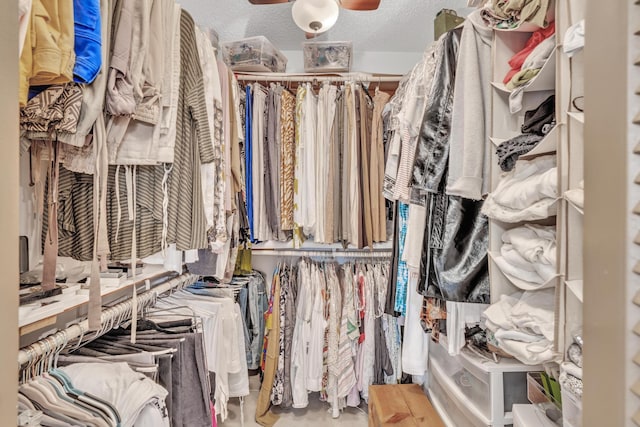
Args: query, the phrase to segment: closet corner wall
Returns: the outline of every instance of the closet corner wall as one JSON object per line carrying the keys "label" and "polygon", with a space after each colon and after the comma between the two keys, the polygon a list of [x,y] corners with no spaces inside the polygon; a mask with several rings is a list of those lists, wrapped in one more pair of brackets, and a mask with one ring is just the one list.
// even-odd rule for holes
{"label": "closet corner wall", "polygon": [[[18,261],[18,184],[19,179],[18,164],[19,155],[18,132],[19,113],[18,104],[18,62],[13,60],[2,60],[0,67],[0,94],[0,127],[3,131],[3,142],[2,147],[3,163],[0,169],[0,179],[2,183],[0,194],[4,206],[0,210],[0,233],[3,237],[3,244],[0,249],[0,266],[4,281],[0,295],[0,338],[3,347],[0,353],[0,374],[3,384],[0,388],[0,425],[7,426],[16,425],[17,388],[16,361],[18,350],[18,288],[16,284],[19,282]],[[5,59],[18,58],[18,1],[9,1],[4,4],[0,20],[1,35],[0,40],[0,56]]]}
{"label": "closet corner wall", "polygon": [[[561,125],[560,143],[558,156],[559,170],[558,182],[561,205],[559,211],[558,244],[562,279],[559,287],[560,295],[559,305],[557,310],[556,349],[560,357],[561,373],[566,369],[564,363],[571,363],[568,357],[568,350],[574,342],[574,335],[583,336],[584,267],[583,262],[584,223],[585,212],[584,205],[584,128],[585,124],[584,101],[584,48],[570,57],[561,48],[568,42],[564,38],[568,29],[585,18],[586,0],[572,0],[559,2],[556,26],[559,48],[557,53],[558,87],[556,106],[558,121]],[[563,418],[566,426],[583,426],[582,400],[569,391],[562,389]]]}
{"label": "closet corner wall", "polygon": [[584,427],[608,426],[637,426],[639,422],[637,412],[640,407],[638,395],[632,388],[640,376],[638,364],[632,361],[640,349],[640,339],[634,331],[640,318],[640,310],[633,300],[640,287],[640,276],[633,272],[639,252],[633,241],[639,229],[638,216],[632,211],[640,199],[638,190],[632,181],[640,170],[635,147],[640,139],[639,125],[633,123],[634,116],[640,112],[640,105],[634,92],[640,82],[638,68],[634,63],[640,52],[634,32],[638,30],[638,6],[636,1],[606,2],[586,0],[585,95],[587,110],[584,131],[585,200],[587,209],[584,218],[584,326],[586,351],[584,358],[585,386],[583,402]]}

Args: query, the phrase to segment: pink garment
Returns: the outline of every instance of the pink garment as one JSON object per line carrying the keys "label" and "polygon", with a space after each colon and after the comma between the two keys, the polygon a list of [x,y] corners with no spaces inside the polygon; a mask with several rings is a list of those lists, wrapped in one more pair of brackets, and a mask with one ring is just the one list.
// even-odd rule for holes
{"label": "pink garment", "polygon": [[217,423],[214,403],[210,401],[210,405],[212,420],[212,427],[217,427]]}
{"label": "pink garment", "polygon": [[527,41],[523,49],[515,54],[508,62],[511,67],[511,69],[504,78],[503,83],[506,84],[511,81],[512,77],[520,71],[523,64],[526,59],[536,46],[540,44],[544,40],[551,36],[555,33],[555,22],[551,22],[547,28],[543,28],[535,31]]}

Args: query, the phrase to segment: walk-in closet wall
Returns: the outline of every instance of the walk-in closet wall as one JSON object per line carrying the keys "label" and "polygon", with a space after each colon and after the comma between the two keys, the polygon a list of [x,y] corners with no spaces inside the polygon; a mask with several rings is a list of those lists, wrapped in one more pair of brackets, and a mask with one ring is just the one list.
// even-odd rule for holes
{"label": "walk-in closet wall", "polygon": [[560,151],[561,172],[560,183],[562,233],[559,234],[560,244],[561,269],[563,276],[557,333],[557,348],[560,358],[561,382],[563,406],[563,417],[566,424],[574,426],[583,423],[581,396],[576,395],[575,391],[582,393],[581,389],[572,391],[567,378],[567,371],[582,380],[582,362],[575,358],[576,340],[582,347],[583,331],[583,286],[584,186],[584,49],[580,49],[576,52],[571,52],[571,47],[575,40],[575,29],[579,28],[584,19],[586,3],[584,0],[573,0],[559,4],[562,9],[557,24],[559,46],[557,54],[559,90],[557,102],[558,119],[562,123]]}
{"label": "walk-in closet wall", "polygon": [[[628,295],[633,294],[633,300],[629,295],[627,301],[632,301],[629,316],[629,325],[633,325],[634,331],[633,339],[628,347],[626,363],[628,370],[627,377],[636,380],[639,372],[640,350],[640,333],[638,326],[640,319],[640,305],[639,268],[640,264],[636,261],[640,254],[640,219],[637,204],[640,200],[640,149],[638,145],[640,141],[640,62],[638,58],[640,54],[640,3],[636,1],[629,5],[628,26],[629,48],[628,57],[633,59],[628,64],[628,74],[627,91],[629,110],[628,115],[633,118],[629,125],[629,143],[635,145],[630,159],[627,180],[629,187],[629,203],[634,205],[630,229],[627,238],[628,251],[634,264]],[[628,411],[636,424],[640,424],[640,397],[637,392],[638,381],[631,385],[631,391],[627,390],[627,395],[631,396],[631,403]]]}
{"label": "walk-in closet wall", "polygon": [[633,331],[640,319],[638,307],[633,302],[635,294],[640,288],[640,276],[631,271],[639,258],[632,242],[638,230],[637,219],[633,209],[640,199],[632,180],[639,170],[637,157],[633,154],[640,137],[636,125],[632,124],[633,118],[640,110],[637,100],[633,94],[640,82],[637,69],[633,64],[639,53],[634,34],[637,29],[638,17],[636,1],[603,2],[596,0],[587,0],[585,12],[585,107],[584,142],[585,198],[584,233],[584,337],[585,341],[584,368],[583,427],[615,426],[635,426],[639,424],[631,419],[639,408],[637,394],[630,390],[640,376],[640,369],[633,359],[640,348],[638,337]]}
{"label": "walk-in closet wall", "polygon": [[[573,45],[579,40],[580,27],[584,24],[586,0],[573,0],[559,3],[559,11],[557,23],[558,51],[556,52],[559,90],[557,95],[556,104],[557,115],[561,124],[559,154],[560,174],[559,181],[561,201],[559,218],[560,266],[563,279],[560,285],[560,304],[558,308],[557,345],[560,367],[560,385],[562,390],[563,416],[565,425],[576,426],[584,425],[582,398],[583,377],[582,372],[582,351],[587,344],[583,342],[583,285],[584,204],[584,109],[584,49],[572,50]],[[576,357],[579,348],[580,356]]]}
{"label": "walk-in closet wall", "polygon": [[[453,9],[461,16],[465,16],[475,8],[467,7],[467,0],[427,1],[405,0],[382,0],[377,10],[364,12],[341,9],[338,20],[330,30],[316,36],[315,41],[353,41],[352,70],[372,73],[401,74],[407,73],[421,58],[425,47],[433,41],[433,26],[429,23],[442,8]],[[288,57],[287,72],[304,72],[302,43],[306,41],[304,32],[295,25],[291,16],[292,2],[268,5],[253,5],[247,0],[218,0],[214,1],[184,0],[180,4],[192,14],[199,25],[216,29],[221,40],[227,41],[260,35],[264,35]]]}
{"label": "walk-in closet wall", "polygon": [[3,283],[0,292],[0,342],[2,346],[0,353],[0,376],[2,383],[0,390],[0,425],[7,426],[15,425],[16,419],[17,389],[16,361],[18,348],[18,285],[19,280],[18,267],[18,180],[19,176],[18,163],[18,121],[19,117],[18,102],[18,56],[18,2],[10,1],[3,5],[3,12],[0,16],[0,57],[7,59],[0,62],[0,95],[0,128],[3,129],[2,164],[0,168],[0,199],[3,205],[0,211],[0,234],[3,238],[3,243],[0,249],[0,271],[2,271]]}

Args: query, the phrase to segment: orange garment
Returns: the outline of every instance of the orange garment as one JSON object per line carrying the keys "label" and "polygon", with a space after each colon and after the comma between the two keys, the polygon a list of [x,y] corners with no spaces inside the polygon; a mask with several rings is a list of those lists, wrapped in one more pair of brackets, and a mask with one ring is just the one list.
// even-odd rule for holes
{"label": "orange garment", "polygon": [[504,85],[510,82],[514,75],[520,72],[522,66],[526,59],[536,46],[555,33],[555,22],[551,22],[547,28],[543,28],[535,31],[527,41],[523,49],[515,54],[508,62],[511,67],[511,69],[506,75],[503,81]]}

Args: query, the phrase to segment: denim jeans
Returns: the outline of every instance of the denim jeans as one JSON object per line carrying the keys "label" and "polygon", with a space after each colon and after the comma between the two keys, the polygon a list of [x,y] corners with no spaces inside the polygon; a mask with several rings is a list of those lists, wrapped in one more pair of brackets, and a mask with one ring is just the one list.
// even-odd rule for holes
{"label": "denim jeans", "polygon": [[[251,370],[259,369],[264,337],[264,329],[265,325],[264,314],[268,307],[268,299],[266,293],[266,285],[264,275],[254,271],[250,275],[234,277],[231,283],[233,285],[244,285],[239,289],[237,299],[243,318],[243,325],[245,341],[247,368]],[[222,296],[228,289],[212,287],[203,282],[196,282],[187,289],[194,294],[212,296]]]}
{"label": "denim jeans", "polygon": [[243,329],[245,341],[246,360],[248,369],[252,369],[250,365],[252,361],[251,350],[251,343],[250,338],[249,327],[250,315],[248,311],[248,289],[246,288],[239,289],[237,301],[239,305],[242,316],[243,322]]}
{"label": "denim jeans", "polygon": [[248,348],[249,357],[247,359],[247,363],[248,369],[257,369],[260,365],[264,335],[265,322],[264,315],[268,307],[268,302],[266,292],[266,286],[264,277],[258,273],[252,273],[247,287],[248,293],[249,311],[246,323],[250,342]]}

